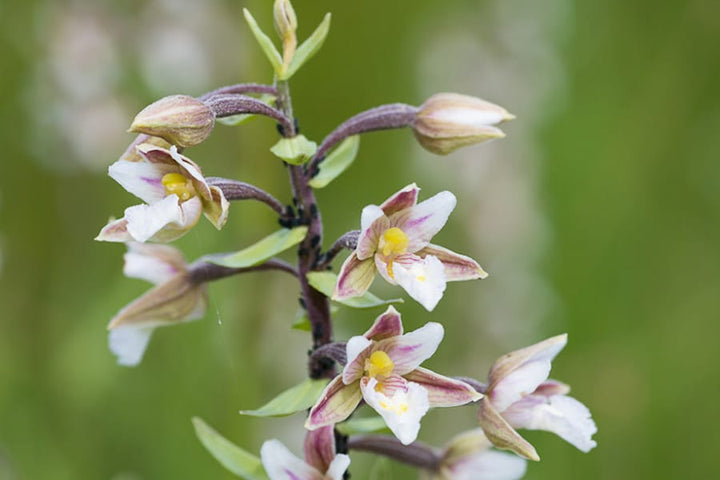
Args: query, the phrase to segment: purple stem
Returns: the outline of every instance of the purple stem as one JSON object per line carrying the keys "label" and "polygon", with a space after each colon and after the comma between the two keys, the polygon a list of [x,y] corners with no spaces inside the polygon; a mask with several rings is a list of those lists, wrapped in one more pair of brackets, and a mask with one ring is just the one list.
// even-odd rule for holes
{"label": "purple stem", "polygon": [[348,438],[348,448],[351,450],[359,450],[379,454],[393,459],[409,465],[432,471],[436,471],[441,461],[441,455],[437,450],[429,446],[419,442],[415,442],[409,445],[403,445],[400,441],[393,437],[378,435],[361,435]]}
{"label": "purple stem", "polygon": [[485,394],[487,390],[488,385],[481,382],[473,378],[469,377],[453,377],[454,379],[459,380],[469,385],[473,388],[480,393]]}
{"label": "purple stem", "polygon": [[297,270],[291,265],[279,259],[271,259],[259,265],[242,268],[233,268],[217,265],[206,261],[201,258],[192,264],[188,268],[191,281],[197,284],[220,279],[239,274],[253,272],[273,270],[285,271],[296,277],[298,276]]}
{"label": "purple stem", "polygon": [[346,138],[350,136],[365,132],[388,129],[402,128],[412,124],[418,111],[417,107],[400,103],[395,103],[381,106],[359,113],[344,122],[325,138],[315,153],[309,164],[308,171],[311,177],[317,173],[317,167],[324,159],[328,151],[334,146]]}
{"label": "purple stem", "polygon": [[293,129],[292,121],[281,111],[271,107],[259,100],[245,95],[235,94],[218,94],[210,97],[204,100],[205,104],[210,107],[218,118],[228,117],[239,114],[257,114],[267,116],[276,120],[281,123],[284,129]]}
{"label": "purple stem", "polygon": [[282,217],[285,217],[287,213],[284,205],[269,193],[253,185],[235,180],[218,177],[206,177],[206,180],[209,185],[219,187],[227,200],[245,200],[250,199],[262,202],[269,206]]}
{"label": "purple stem", "polygon": [[262,94],[268,94],[277,96],[277,90],[274,86],[261,84],[249,83],[244,84],[238,84],[221,87],[212,91],[206,93],[199,97],[199,99],[204,101],[213,96],[224,94],[245,94],[249,93]]}
{"label": "purple stem", "polygon": [[316,348],[311,354],[311,360],[318,360],[324,358],[329,358],[336,362],[342,366],[346,365],[347,361],[346,348],[346,342],[335,342],[333,343],[329,343]]}
{"label": "purple stem", "polygon": [[335,241],[335,242],[327,252],[320,258],[316,269],[321,270],[327,267],[340,252],[344,249],[354,250],[357,246],[358,239],[360,234],[360,230],[354,230],[346,233]]}

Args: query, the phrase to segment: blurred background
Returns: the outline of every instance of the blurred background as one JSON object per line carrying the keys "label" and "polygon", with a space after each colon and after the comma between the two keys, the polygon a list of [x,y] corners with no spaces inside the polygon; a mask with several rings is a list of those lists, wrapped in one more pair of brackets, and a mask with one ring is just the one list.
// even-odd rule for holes
{"label": "blurred background", "polygon": [[[379,104],[399,101],[418,105],[436,91],[458,91],[505,105],[518,119],[504,126],[508,138],[438,158],[420,149],[408,130],[365,135],[357,161],[345,175],[317,194],[327,226],[326,248],[341,233],[358,227],[360,210],[415,180],[423,189],[421,199],[448,188],[460,201],[436,242],[477,258],[491,275],[486,281],[451,284],[442,303],[430,314],[410,301],[399,307],[408,331],[432,320],[446,325],[446,338],[427,366],[446,374],[482,377],[498,355],[566,331],[570,342],[554,363],[552,376],[572,385],[574,396],[590,407],[599,428],[597,449],[585,455],[549,433],[527,432],[544,461],[529,465],[527,479],[718,479],[720,361],[717,345],[720,304],[720,63],[720,11],[716,2],[697,0],[650,2],[554,0],[447,0],[442,2],[294,0],[303,39],[332,10],[332,29],[323,50],[292,80],[294,106],[304,135],[318,141],[348,116]],[[248,451],[258,452],[262,441],[275,435],[300,454],[302,416],[264,420],[240,417],[236,411],[255,407],[304,378],[308,334],[290,328],[297,310],[296,285],[280,273],[231,278],[211,285],[211,305],[204,320],[156,331],[140,367],[119,367],[107,347],[106,322],[123,306],[148,288],[143,282],[122,277],[123,246],[92,241],[107,219],[138,202],[105,174],[133,136],[124,132],[135,114],[153,100],[174,93],[198,95],[224,84],[271,81],[271,72],[242,19],[241,9],[248,6],[266,31],[272,32],[271,1],[113,0],[0,2],[0,137],[4,168],[0,180],[0,479],[148,479],[233,478],[197,442],[189,419],[196,414]],[[266,150],[277,140],[273,123],[262,118],[243,127],[217,127],[211,140],[187,152],[208,175],[233,177],[259,185],[288,202],[287,174]],[[240,249],[277,228],[269,210],[260,205],[233,203],[227,227],[219,234],[205,221],[176,243],[191,260],[205,253]],[[457,432],[475,426],[474,407],[430,412],[419,439],[440,445]],[[380,311],[341,311],[335,317],[338,340],[363,332]],[[353,456],[353,478],[371,478],[372,457]],[[389,478],[416,478],[413,470],[388,463]],[[372,290],[383,296],[402,293],[378,282]]]}

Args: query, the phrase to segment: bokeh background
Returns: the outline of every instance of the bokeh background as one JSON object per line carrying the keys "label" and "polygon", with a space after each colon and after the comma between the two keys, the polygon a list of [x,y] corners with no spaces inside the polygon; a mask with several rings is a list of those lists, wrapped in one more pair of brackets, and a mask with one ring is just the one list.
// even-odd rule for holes
{"label": "bokeh background", "polygon": [[[358,224],[360,210],[415,180],[425,198],[445,188],[456,193],[460,203],[436,241],[477,258],[492,275],[485,281],[449,285],[445,299],[431,315],[409,301],[401,307],[408,330],[432,320],[446,324],[446,339],[428,365],[447,374],[483,376],[497,355],[566,331],[571,342],[555,362],[552,375],[572,385],[574,395],[589,406],[599,427],[598,448],[586,455],[548,433],[528,432],[544,461],[529,466],[527,479],[706,479],[718,477],[720,365],[718,346],[720,302],[720,63],[720,11],[716,2],[695,0],[649,2],[557,0],[350,1],[296,0],[302,38],[310,33],[326,11],[333,11],[333,25],[325,48],[292,81],[295,109],[305,136],[318,140],[354,112],[396,100],[417,105],[436,91],[460,91],[503,104],[519,118],[505,127],[508,138],[439,158],[420,150],[408,131],[373,133],[363,138],[359,158],[348,173],[318,194],[330,241]],[[300,416],[266,420],[239,417],[238,409],[255,407],[303,378],[307,333],[289,329],[297,310],[296,285],[280,273],[232,278],[211,286],[211,306],[204,320],[157,331],[140,368],[119,367],[106,346],[106,322],[118,309],[144,291],[147,285],[121,276],[123,246],[92,242],[102,224],[136,201],[104,173],[133,137],[124,132],[135,113],[156,98],[175,93],[198,95],[217,86],[244,81],[271,82],[270,70],[242,21],[241,8],[249,7],[266,30],[271,31],[270,1],[115,0],[0,1],[0,140],[3,172],[0,183],[0,479],[139,479],[232,478],[197,442],[189,419],[197,414],[241,446],[256,452],[264,439],[276,435],[297,453],[301,448]],[[209,175],[236,177],[259,185],[287,202],[287,175],[266,150],[276,141],[273,123],[262,119],[238,128],[217,127],[211,140],[188,152]],[[227,228],[219,234],[205,221],[176,243],[191,260],[205,253],[241,248],[274,230],[276,223],[264,206],[234,203]],[[438,445],[475,423],[473,407],[430,412],[419,438]],[[339,311],[336,319],[338,339],[362,332],[380,311]],[[389,463],[386,475],[373,477],[371,457],[359,455],[353,459],[354,478],[416,478],[412,470]],[[376,284],[376,293],[395,296],[400,292]]]}

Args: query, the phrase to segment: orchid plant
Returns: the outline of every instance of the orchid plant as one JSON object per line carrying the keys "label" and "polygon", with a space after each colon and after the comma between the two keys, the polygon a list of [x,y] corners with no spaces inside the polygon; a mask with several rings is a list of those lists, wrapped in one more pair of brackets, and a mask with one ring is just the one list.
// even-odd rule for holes
{"label": "orchid plant", "polygon": [[[315,194],[348,169],[357,154],[360,135],[375,130],[410,128],[421,146],[432,153],[446,155],[462,147],[505,136],[497,125],[514,117],[501,107],[481,99],[453,93],[435,94],[419,107],[397,103],[376,107],[349,118],[317,144],[297,132],[288,80],[321,48],[330,28],[330,13],[304,42],[298,44],[296,15],[289,0],[274,1],[274,20],[281,46],[280,51],[247,10],[243,15],[274,71],[273,84],[241,84],[222,87],[196,98],[181,94],[163,98],[140,111],[129,129],[139,135],[108,171],[111,177],[145,203],[127,208],[122,218],[109,221],[95,239],[126,244],[124,275],[149,281],[155,286],[119,311],[109,324],[109,347],[123,366],[139,365],[155,329],[204,317],[207,308],[207,283],[237,275],[270,270],[287,273],[297,279],[303,312],[312,336],[307,380],[283,392],[262,407],[241,414],[265,417],[307,412],[304,460],[297,457],[277,439],[265,441],[258,456],[236,446],[198,418],[193,420],[200,442],[228,469],[246,480],[314,480],[347,478],[352,451],[369,452],[417,467],[423,478],[450,480],[522,478],[527,460],[540,460],[536,450],[515,429],[537,429],[551,431],[586,453],[594,447],[595,425],[586,406],[568,396],[569,386],[548,378],[551,362],[567,342],[564,334],[503,356],[491,367],[487,383],[471,377],[448,377],[420,366],[439,349],[445,327],[434,321],[405,334],[399,312],[391,305],[361,334],[342,341],[334,341],[331,302],[350,307],[370,308],[388,304],[368,291],[377,275],[400,288],[430,312],[440,302],[448,282],[487,278],[487,274],[473,258],[429,242],[446,223],[458,199],[447,190],[418,202],[420,188],[413,182],[376,205],[371,198],[359,216],[360,229],[344,234],[324,250],[323,221]],[[289,170],[292,205],[282,202],[261,188],[239,180],[207,176],[185,151],[209,138],[217,124],[238,125],[253,116],[266,116],[276,121],[281,138],[269,151]],[[231,201],[252,200],[266,204],[277,216],[281,229],[237,252],[206,255],[189,264],[175,247],[163,245],[184,235],[204,216],[220,231],[228,220]],[[478,425],[440,448],[417,442],[421,420],[431,408],[469,405],[476,404]],[[337,275],[329,271],[342,250],[350,250]],[[294,265],[276,256],[295,246],[298,256]],[[376,413],[378,417],[352,418],[362,409]]]}

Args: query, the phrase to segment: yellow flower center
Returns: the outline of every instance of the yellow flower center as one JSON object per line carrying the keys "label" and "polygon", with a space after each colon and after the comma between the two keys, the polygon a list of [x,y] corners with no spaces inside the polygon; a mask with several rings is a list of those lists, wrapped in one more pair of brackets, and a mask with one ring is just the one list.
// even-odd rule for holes
{"label": "yellow flower center", "polygon": [[364,367],[368,376],[372,378],[378,377],[382,378],[388,376],[393,372],[394,364],[386,352],[378,350],[372,353],[368,359],[366,359]]}
{"label": "yellow flower center", "polygon": [[166,195],[176,194],[181,201],[185,201],[195,196],[195,191],[191,182],[183,175],[179,173],[168,173],[162,177],[161,182],[164,188]]}
{"label": "yellow flower center", "polygon": [[394,278],[393,267],[393,257],[399,255],[406,253],[409,242],[407,235],[399,227],[393,227],[386,230],[380,238],[379,248],[383,256],[389,257],[387,264],[387,272],[390,278]]}

